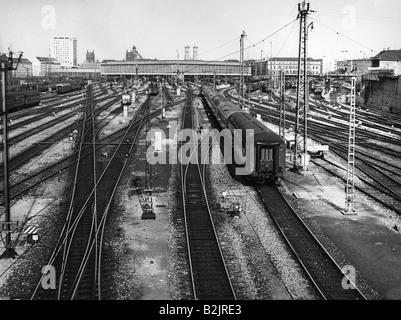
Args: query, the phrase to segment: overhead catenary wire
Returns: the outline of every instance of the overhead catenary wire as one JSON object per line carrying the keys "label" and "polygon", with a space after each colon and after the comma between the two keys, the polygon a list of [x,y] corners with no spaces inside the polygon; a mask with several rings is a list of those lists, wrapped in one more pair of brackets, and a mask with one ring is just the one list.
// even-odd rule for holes
{"label": "overhead catenary wire", "polygon": [[231,42],[238,41],[240,38],[240,36],[237,36],[237,37],[219,46],[200,53],[198,53],[198,56],[206,55],[205,54],[221,48],[227,45],[233,43]]}
{"label": "overhead catenary wire", "polygon": [[349,37],[341,33],[326,25],[320,22],[313,18],[310,17],[308,18],[314,22],[315,22],[336,33],[336,34],[341,36],[363,47],[371,51],[372,52],[378,52],[378,51],[371,48]]}
{"label": "overhead catenary wire", "polygon": [[[269,35],[265,38],[249,46],[244,48],[244,50],[246,50],[255,46],[274,36],[276,34],[290,25],[299,19],[297,18],[293,20],[280,28]],[[210,64],[215,63],[215,61],[211,61],[209,62],[205,62],[204,64],[183,70],[181,72],[185,73],[191,71],[204,67],[205,64]],[[215,59],[217,61],[231,56],[240,52],[240,50],[236,50],[236,51],[225,55]]]}
{"label": "overhead catenary wire", "polygon": [[[377,20],[387,22],[400,22],[401,20],[401,18],[397,17],[383,17],[377,16],[361,15],[357,14],[354,16],[360,19],[373,20]],[[319,10],[315,12],[317,13],[316,14],[324,16],[342,17],[345,15],[342,13],[338,13],[323,11]]]}

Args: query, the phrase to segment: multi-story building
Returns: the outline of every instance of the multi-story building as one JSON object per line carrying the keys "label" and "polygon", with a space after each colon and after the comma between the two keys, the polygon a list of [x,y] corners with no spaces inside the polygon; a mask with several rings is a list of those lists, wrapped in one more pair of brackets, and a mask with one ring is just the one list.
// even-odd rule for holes
{"label": "multi-story building", "polygon": [[53,37],[51,40],[51,56],[60,62],[61,66],[66,67],[77,67],[77,37]]}
{"label": "multi-story building", "polygon": [[[32,76],[33,74],[32,66],[32,62],[29,60],[23,57],[18,65],[17,69],[12,71],[12,77],[22,78],[26,78]],[[18,60],[18,58],[14,58],[13,61],[13,65],[14,67],[17,66]]]}
{"label": "multi-story building", "polygon": [[401,114],[401,50],[387,50],[382,52],[371,58],[371,66],[368,73],[363,75],[364,93],[365,104],[367,107],[381,110],[393,113]]}
{"label": "multi-story building", "polygon": [[358,76],[367,73],[369,68],[371,67],[371,62],[367,59],[351,59],[349,60],[340,60],[336,61],[336,69],[339,70],[341,69],[348,73],[352,72],[354,74]]}
{"label": "multi-story building", "polygon": [[[268,62],[268,70],[274,73],[280,70],[284,70],[285,74],[290,75],[297,75],[298,71],[298,58],[294,57],[271,57]],[[308,74],[314,75],[318,75],[323,73],[323,59],[318,59],[308,58],[307,60],[308,70]]]}
{"label": "multi-story building", "polygon": [[378,54],[375,56],[371,58],[371,66],[372,68],[376,68],[390,70],[394,70],[394,75],[396,76],[401,74],[401,50],[385,50],[387,51],[382,51]]}
{"label": "multi-story building", "polygon": [[47,57],[36,57],[32,62],[32,67],[33,75],[36,76],[47,76],[55,72],[58,72],[61,68],[61,64],[56,59]]}
{"label": "multi-story building", "polygon": [[264,76],[268,74],[268,60],[257,60],[252,63],[252,75],[257,76]]}

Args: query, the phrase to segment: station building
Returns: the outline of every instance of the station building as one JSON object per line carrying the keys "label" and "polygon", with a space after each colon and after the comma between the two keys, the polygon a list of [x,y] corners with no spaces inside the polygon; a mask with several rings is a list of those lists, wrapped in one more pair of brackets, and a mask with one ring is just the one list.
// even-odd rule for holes
{"label": "station building", "polygon": [[[271,57],[267,63],[267,68],[271,70],[272,73],[278,72],[280,70],[284,70],[286,75],[298,75],[298,57]],[[323,74],[323,59],[318,59],[308,58],[307,61],[308,70],[308,74],[315,75],[319,75]]]}
{"label": "station building", "polygon": [[[240,62],[236,60],[216,61],[192,60],[161,60],[139,59],[135,61],[126,61],[104,60],[101,64],[101,72],[102,76],[110,77],[121,76],[154,76],[178,76],[186,81],[196,77],[198,78],[215,76],[229,76],[238,77],[240,74]],[[251,74],[251,66],[245,66],[244,75],[249,77]]]}

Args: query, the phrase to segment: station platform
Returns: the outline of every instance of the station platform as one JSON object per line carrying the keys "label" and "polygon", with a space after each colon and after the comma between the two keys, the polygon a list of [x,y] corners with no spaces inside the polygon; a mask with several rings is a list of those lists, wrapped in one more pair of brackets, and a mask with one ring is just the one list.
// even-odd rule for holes
{"label": "station platform", "polygon": [[357,192],[355,205],[356,215],[344,215],[341,211],[345,209],[345,196],[344,185],[342,181],[327,174],[311,162],[305,176],[303,171],[295,173],[287,170],[279,188],[286,198],[341,268],[347,265],[353,266],[356,271],[356,285],[368,299],[381,299],[396,300],[401,299],[401,233],[396,229],[401,230],[401,219],[396,214],[370,199],[364,194]]}

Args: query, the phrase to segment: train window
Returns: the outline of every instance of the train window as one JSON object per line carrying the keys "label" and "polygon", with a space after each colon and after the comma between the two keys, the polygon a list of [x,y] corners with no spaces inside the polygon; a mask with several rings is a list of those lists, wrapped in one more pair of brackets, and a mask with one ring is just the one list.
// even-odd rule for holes
{"label": "train window", "polygon": [[260,160],[263,161],[272,161],[273,159],[273,149],[263,148],[262,147],[260,154]]}

